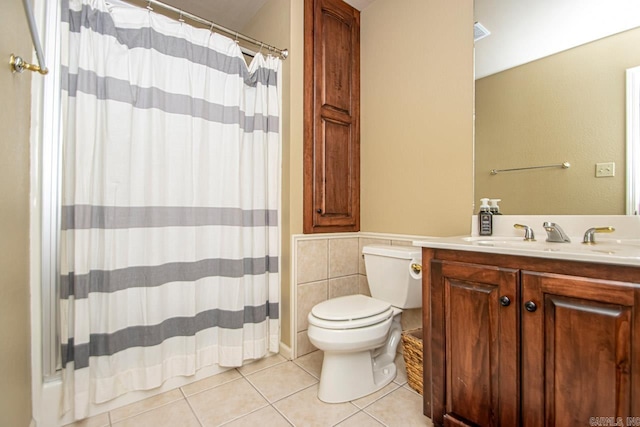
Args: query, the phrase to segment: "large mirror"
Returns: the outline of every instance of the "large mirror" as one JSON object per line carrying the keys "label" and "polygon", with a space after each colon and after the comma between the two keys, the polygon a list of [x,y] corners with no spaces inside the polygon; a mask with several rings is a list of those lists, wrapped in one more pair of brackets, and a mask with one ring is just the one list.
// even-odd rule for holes
{"label": "large mirror", "polygon": [[[511,214],[626,214],[626,69],[640,66],[640,0],[475,0],[475,19],[481,26],[476,33],[482,37],[483,27],[491,33],[475,41],[476,82],[475,137],[475,189],[476,207],[480,197],[500,198],[502,213]],[[499,170],[526,168],[550,165],[546,168],[505,171]],[[569,168],[560,167],[565,162],[570,164]]]}

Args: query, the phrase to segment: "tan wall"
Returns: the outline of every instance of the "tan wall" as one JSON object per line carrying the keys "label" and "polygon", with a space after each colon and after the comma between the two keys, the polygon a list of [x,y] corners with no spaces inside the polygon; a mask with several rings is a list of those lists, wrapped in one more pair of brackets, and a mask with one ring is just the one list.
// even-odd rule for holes
{"label": "tan wall", "polygon": [[30,72],[20,75],[11,73],[7,64],[11,53],[19,54],[29,61],[32,47],[22,3],[18,1],[3,2],[0,17],[0,92],[2,96],[2,106],[0,110],[0,211],[0,259],[2,264],[0,280],[0,426],[28,426],[31,419],[30,332],[29,301],[29,254],[28,250],[29,222],[29,178]]}
{"label": "tan wall", "polygon": [[[476,125],[475,143],[476,163],[475,190],[476,200],[482,197],[501,198],[502,213],[515,214],[625,214],[625,69],[640,65],[640,29],[635,29],[484,78],[476,81]],[[510,172],[491,176],[489,170],[560,163],[568,160],[572,166],[568,169],[546,169],[535,171]],[[615,178],[595,178],[595,163],[615,161]]]}
{"label": "tan wall", "polygon": [[[472,39],[473,5],[471,0],[445,4],[438,1],[405,0],[401,2],[378,0],[361,13],[362,135],[362,230],[388,233],[446,235],[468,233],[472,211],[472,118],[473,108]],[[283,125],[282,334],[283,343],[290,345],[291,296],[290,287],[291,234],[302,234],[303,154],[303,2],[296,0],[270,0],[242,32],[290,49],[290,56],[283,64],[283,106],[285,119]],[[436,202],[443,203],[445,210],[434,208]],[[419,44],[406,42],[420,39]]]}
{"label": "tan wall", "polygon": [[290,97],[291,132],[290,157],[290,228],[291,234],[301,234],[303,230],[303,105],[304,67],[303,63],[304,55],[304,2],[300,0],[291,0],[291,33],[290,56],[288,60],[291,68],[290,81],[291,88]]}
{"label": "tan wall", "polygon": [[291,346],[291,294],[290,290],[291,234],[302,233],[302,115],[303,41],[303,1],[287,0],[269,0],[242,31],[246,34],[274,45],[280,48],[289,48],[290,55],[283,63],[283,112],[282,135],[283,139],[282,158],[282,228],[281,299],[281,338],[284,344]]}
{"label": "tan wall", "polygon": [[361,227],[362,231],[442,236],[469,233],[473,199],[473,141],[473,1],[405,0],[378,0],[361,12]]}

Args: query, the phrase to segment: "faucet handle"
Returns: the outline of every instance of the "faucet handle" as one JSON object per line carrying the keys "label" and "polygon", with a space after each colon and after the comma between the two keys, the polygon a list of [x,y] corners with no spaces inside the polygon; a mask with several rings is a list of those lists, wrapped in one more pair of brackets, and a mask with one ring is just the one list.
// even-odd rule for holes
{"label": "faucet handle", "polygon": [[518,229],[522,229],[525,230],[525,234],[524,239],[526,241],[535,241],[534,233],[532,228],[526,225],[518,224],[514,224],[514,228]]}
{"label": "faucet handle", "polygon": [[615,231],[615,228],[610,226],[606,226],[608,227],[599,227],[589,228],[585,233],[583,239],[583,243],[586,244],[594,244],[596,243],[595,238],[595,233],[610,233]]}

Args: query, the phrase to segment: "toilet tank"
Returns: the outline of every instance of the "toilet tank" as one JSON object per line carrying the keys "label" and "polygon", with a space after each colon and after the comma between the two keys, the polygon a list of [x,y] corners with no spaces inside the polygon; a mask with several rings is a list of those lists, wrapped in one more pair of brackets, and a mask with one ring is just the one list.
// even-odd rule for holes
{"label": "toilet tank", "polygon": [[412,274],[411,267],[412,263],[422,264],[421,259],[421,248],[410,246],[366,245],[363,249],[367,279],[372,297],[381,300],[389,302],[393,306],[405,309],[422,307],[422,293],[421,274]]}

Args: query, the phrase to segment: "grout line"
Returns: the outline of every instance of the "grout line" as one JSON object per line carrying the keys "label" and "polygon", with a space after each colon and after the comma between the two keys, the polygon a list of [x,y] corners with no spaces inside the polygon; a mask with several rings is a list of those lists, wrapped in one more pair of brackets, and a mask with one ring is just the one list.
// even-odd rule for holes
{"label": "grout line", "polygon": [[[241,376],[245,378],[252,375],[270,368],[281,365],[291,361],[284,358],[282,359],[285,359],[276,363],[256,370],[245,374],[239,368],[235,368]],[[251,366],[249,365],[244,365],[247,366]]]}
{"label": "grout line", "polygon": [[[361,408],[359,407],[362,411],[364,411],[366,407],[367,408],[378,402],[392,393],[396,391],[400,388],[403,387],[392,381],[392,382],[387,385],[391,385],[395,387],[372,401]],[[353,404],[356,406],[358,405]]]}
{"label": "grout line", "polygon": [[316,382],[310,385],[304,387],[288,394],[284,396],[280,397],[272,402],[258,390],[259,393],[264,396],[267,401],[270,405],[272,405],[288,398],[319,384],[319,382],[314,376],[313,378],[316,379]]}
{"label": "grout line", "polygon": [[264,398],[269,406],[271,403],[265,394],[260,391],[248,378],[244,377],[243,378],[244,380],[260,394],[260,396]]}
{"label": "grout line", "polygon": [[362,412],[363,412],[378,422],[383,426],[385,427],[389,427],[387,424],[372,414],[368,412],[363,409]]}
{"label": "grout line", "polygon": [[357,276],[361,275],[360,273],[356,271],[356,272],[347,273],[329,277],[329,278],[325,280],[331,280],[343,278],[348,277]]}
{"label": "grout line", "polygon": [[286,414],[278,409],[275,405],[275,404],[284,400],[294,395],[302,392],[308,389],[317,385],[319,383],[316,383],[309,386],[303,388],[297,391],[279,399],[278,400],[271,403],[270,402],[270,406],[274,408],[290,425],[296,427],[296,424],[290,418],[286,416]]}
{"label": "grout line", "polygon": [[240,378],[245,378],[245,380],[247,376],[252,374],[256,372],[259,372],[260,370],[255,371],[247,374],[243,373],[239,368],[235,368],[235,369],[238,373],[240,376]]}
{"label": "grout line", "polygon": [[273,406],[274,404],[286,399],[294,395],[304,391],[319,384],[319,382],[315,382],[315,383],[304,387],[289,394],[285,396],[279,398],[273,402],[269,402],[269,404]]}
{"label": "grout line", "polygon": [[[250,380],[244,376],[240,377],[249,384],[265,401],[265,405],[239,416],[232,419],[222,424],[223,425],[228,424],[239,419],[249,415],[253,413],[263,409],[269,406],[274,407],[269,400]],[[251,373],[259,372],[269,367],[257,371]],[[277,365],[272,365],[275,366]]]}
{"label": "grout line", "polygon": [[270,406],[271,406],[267,401],[265,406],[260,407],[238,416],[234,418],[224,422],[219,426],[222,426],[227,425],[238,420],[258,411],[259,411]]}
{"label": "grout line", "polygon": [[179,391],[180,391],[184,399],[188,398],[187,397],[187,396],[182,388],[183,387],[179,387]]}
{"label": "grout line", "polygon": [[290,419],[282,412],[275,406],[273,404],[269,405],[279,414],[284,418],[286,422],[288,422],[291,426],[296,427],[294,422]]}
{"label": "grout line", "polygon": [[350,401],[349,403],[350,403],[357,409],[356,412],[353,413],[341,419],[333,424],[331,425],[334,427],[343,422],[355,416],[359,413],[363,411],[362,410],[356,406]]}
{"label": "grout line", "polygon": [[[117,424],[125,420],[133,418],[138,416],[155,410],[177,402],[181,399],[175,399],[153,407],[131,415],[125,417],[117,421]],[[152,399],[159,396],[168,393],[176,389],[171,389],[166,391],[150,397],[145,399],[140,400],[126,405],[115,408],[108,412],[110,425],[112,425],[111,416],[111,412],[128,406],[133,405],[148,399]]]}
{"label": "grout line", "polygon": [[243,378],[240,373],[240,377],[234,378],[221,382],[217,384],[190,394],[191,395],[187,395],[186,393],[182,388],[206,379],[229,372],[230,371],[225,371],[221,373],[215,374],[211,376],[203,378],[197,381],[191,383],[184,386],[180,387],[180,391],[181,391],[184,397],[188,399],[190,396],[194,396],[200,394],[204,392],[209,391],[224,385]]}
{"label": "grout line", "polygon": [[[179,387],[180,391],[181,394],[182,392],[182,397],[187,403],[187,404],[191,410],[191,412],[196,419],[200,425],[202,427],[204,426],[204,424],[198,415],[198,414],[191,404],[189,400],[189,398],[182,388],[183,387]],[[211,389],[206,389],[209,390]]]}
{"label": "grout line", "polygon": [[[271,405],[270,404],[269,400],[245,377],[240,373],[240,377],[231,380],[217,385],[211,388],[203,390],[190,396],[195,396],[206,391],[208,391],[235,381],[244,381],[256,390],[264,400],[264,406],[255,409],[233,418],[219,425],[225,425],[235,421],[252,413]],[[187,403],[196,417],[201,426],[205,426],[204,422],[199,418],[197,413],[192,406],[188,396],[184,396]],[[233,368],[236,370],[238,368]]]}
{"label": "grout line", "polygon": [[[279,398],[273,402],[270,402],[266,395],[259,390],[249,379],[236,368],[234,369],[241,375],[238,378],[219,384],[212,388],[218,387],[236,380],[243,379],[262,396],[265,402],[263,406],[241,415],[224,423],[227,424],[270,406],[291,425],[295,427],[295,423],[274,405],[279,402],[301,392],[318,385],[318,378],[308,370],[294,361],[284,360],[250,373],[249,376],[286,363],[292,362],[295,366],[300,368],[315,379],[315,383],[302,388],[285,396]],[[390,383],[394,388],[386,393],[380,396],[365,406],[360,407],[351,401],[348,402],[356,409],[356,412],[337,422],[339,424],[361,412],[385,426],[388,426],[382,421],[365,410],[369,408],[375,403],[379,401],[402,388],[406,388],[409,391],[419,396],[419,394],[409,387],[408,383],[399,384],[394,381]],[[182,397],[187,403],[190,409],[201,427],[205,425],[199,417],[182,387],[178,387]],[[156,407],[122,419],[120,421],[137,416],[173,403],[179,402],[180,398]],[[111,411],[107,412],[109,426],[112,426]],[[206,391],[204,390],[198,393]]]}
{"label": "grout line", "polygon": [[[359,414],[364,414],[365,417],[368,417],[374,420],[375,421],[379,421],[372,417],[362,409],[360,409],[360,410],[346,419],[341,421],[342,422],[354,417]],[[384,423],[383,426],[386,427],[388,426],[384,426]]]}
{"label": "grout line", "polygon": [[192,413],[195,417],[200,426],[204,426],[204,424],[191,404],[191,403],[188,398],[185,394],[184,391],[181,390],[182,393],[184,397],[183,397],[190,409]]}
{"label": "grout line", "polygon": [[[250,386],[254,388],[258,393],[262,397],[264,398],[268,406],[272,406],[272,404],[289,396],[286,396],[273,402],[271,402],[267,396],[259,389],[247,378],[245,376],[244,380],[248,382]],[[291,395],[294,394],[293,392]]]}
{"label": "grout line", "polygon": [[[326,259],[327,260],[326,265],[326,277],[328,282],[328,280],[330,275],[331,267],[331,260],[330,255],[331,257],[331,250],[330,248],[331,244],[330,240],[332,239],[327,238],[326,240],[327,244],[327,248]],[[328,299],[329,291],[328,286],[327,288],[327,297]]]}
{"label": "grout line", "polygon": [[[308,369],[298,363],[294,360],[292,362],[302,369],[307,373],[315,378],[319,381],[320,378],[314,373],[312,372]],[[312,354],[313,352],[312,353],[308,353],[308,354]],[[315,351],[319,351],[321,350],[317,350]],[[306,354],[305,356],[307,356]],[[304,357],[303,355],[302,357]]]}

